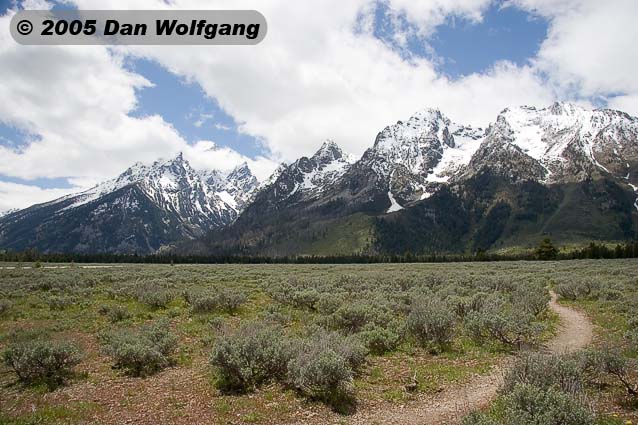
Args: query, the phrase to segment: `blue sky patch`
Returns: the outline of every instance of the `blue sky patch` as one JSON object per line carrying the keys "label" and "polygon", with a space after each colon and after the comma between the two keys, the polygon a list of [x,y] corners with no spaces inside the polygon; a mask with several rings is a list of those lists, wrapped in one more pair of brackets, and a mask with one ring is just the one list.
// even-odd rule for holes
{"label": "blue sky patch", "polygon": [[9,0],[0,0],[0,13],[4,14],[9,8],[13,7],[13,1]]}
{"label": "blue sky patch", "polygon": [[429,43],[440,61],[440,71],[452,77],[457,77],[485,71],[499,61],[506,60],[521,66],[527,64],[530,58],[536,56],[541,45],[547,34],[548,25],[547,21],[514,7],[502,7],[493,4],[486,12],[481,23],[473,23],[463,19],[455,18],[450,18],[446,24],[439,26]]}
{"label": "blue sky patch", "polygon": [[41,188],[53,188],[66,189],[74,187],[73,185],[69,183],[67,177],[53,178],[47,178],[25,179],[9,176],[4,175],[0,174],[0,181],[19,184],[26,185],[32,185],[37,186]]}
{"label": "blue sky patch", "polygon": [[[419,31],[405,16],[390,9],[387,2],[381,0],[376,3],[373,34],[408,60],[412,57],[425,57],[437,64],[439,72],[453,78],[484,71],[492,67],[497,61],[506,60],[522,65],[535,56],[547,32],[548,22],[514,7],[501,7],[502,2],[496,2],[486,11],[483,22],[475,23],[459,17],[450,17],[426,40],[419,36]],[[137,90],[138,107],[130,114],[135,117],[158,115],[173,126],[189,144],[201,140],[209,140],[253,158],[259,155],[267,155],[261,142],[257,138],[239,133],[236,121],[220,107],[216,100],[208,97],[197,83],[186,81],[151,60],[130,58],[126,67],[152,82],[155,86]],[[28,145],[37,136],[26,133],[9,125],[0,123],[0,145],[19,151]],[[0,175],[0,180],[25,184],[33,184],[45,188],[66,188],[70,186],[66,178],[24,180]],[[16,4],[10,0],[0,0],[0,14]],[[63,3],[56,3],[56,7],[63,8],[74,7]],[[397,38],[397,34],[404,34],[406,39]]]}
{"label": "blue sky patch", "polygon": [[238,132],[236,123],[233,118],[223,111],[219,106],[216,101],[207,96],[197,83],[189,82],[167,70],[155,62],[144,59],[134,59],[129,62],[128,68],[153,83],[154,87],[143,88],[137,92],[138,107],[130,115],[136,117],[141,117],[156,114],[162,116],[165,121],[173,125],[180,135],[190,143],[200,140],[211,140],[221,146],[227,146],[246,156],[253,157],[264,153],[261,143],[255,138]]}
{"label": "blue sky patch", "polygon": [[[453,78],[486,71],[499,61],[506,60],[519,65],[524,65],[535,56],[547,34],[548,22],[540,17],[528,13],[512,6],[502,7],[502,2],[496,2],[486,10],[482,22],[477,23],[457,16],[450,16],[427,40],[419,36],[418,28],[409,22],[405,14],[392,10],[386,2],[378,1],[375,11],[373,34],[407,59],[411,57],[423,57],[433,61],[441,73]],[[404,34],[403,39],[397,39],[396,34]]]}
{"label": "blue sky patch", "polygon": [[4,124],[0,121],[0,146],[3,146],[15,151],[19,151],[25,148],[36,136],[30,134],[16,127],[10,125]]}

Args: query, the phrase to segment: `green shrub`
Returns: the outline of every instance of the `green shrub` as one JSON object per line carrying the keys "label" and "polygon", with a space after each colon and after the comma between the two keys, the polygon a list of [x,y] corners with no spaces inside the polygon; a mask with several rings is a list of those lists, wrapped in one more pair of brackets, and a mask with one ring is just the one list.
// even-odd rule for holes
{"label": "green shrub", "polygon": [[220,310],[232,313],[236,312],[238,308],[242,305],[247,302],[247,298],[246,294],[239,290],[235,288],[232,289],[228,288],[222,288],[218,293],[218,306]]}
{"label": "green shrub", "polygon": [[316,304],[319,299],[319,294],[316,290],[312,289],[306,289],[299,291],[295,291],[291,294],[290,301],[294,307],[303,309],[316,310]]}
{"label": "green shrub", "polygon": [[131,317],[131,315],[127,308],[123,306],[116,305],[111,308],[107,314],[110,322],[115,323],[120,321],[125,320]]}
{"label": "green shrub", "polygon": [[287,365],[288,382],[303,394],[311,398],[321,400],[336,410],[343,413],[347,412],[354,406],[354,397],[352,381],[354,375],[360,368],[365,360],[366,350],[358,339],[352,336],[345,337],[336,332],[329,332],[319,329],[309,338],[299,341],[296,346],[295,353]]}
{"label": "green shrub", "polygon": [[73,368],[80,362],[81,358],[79,351],[75,346],[65,343],[39,339],[34,340],[11,343],[3,353],[4,363],[14,371],[21,382],[28,384],[35,384],[44,383],[51,389],[63,384],[73,375]]}
{"label": "green shrub", "polygon": [[504,379],[504,390],[507,392],[512,391],[516,385],[523,384],[529,384],[542,389],[548,389],[553,388],[569,394],[575,395],[582,392],[584,379],[580,362],[574,356],[544,355],[536,353],[537,354],[528,354],[518,358],[514,364],[507,372]]}
{"label": "green shrub", "polygon": [[269,322],[274,324],[285,325],[292,320],[290,314],[285,314],[284,312],[276,310],[269,311],[265,311],[261,316],[265,322]]}
{"label": "green shrub", "polygon": [[98,312],[103,315],[106,315],[111,323],[116,323],[131,317],[131,314],[125,306],[117,305],[103,305],[99,307]]}
{"label": "green shrub", "polygon": [[67,296],[62,296],[52,295],[48,297],[47,302],[51,310],[57,310],[62,311],[76,303],[77,301],[75,298]]}
{"label": "green shrub", "polygon": [[377,306],[362,302],[350,303],[341,305],[330,317],[329,321],[334,328],[342,330],[347,333],[355,333],[361,331],[364,326],[370,323],[375,324],[383,324],[388,322],[391,318],[386,311]]}
{"label": "green shrub", "polygon": [[243,324],[238,330],[225,329],[216,342],[209,361],[219,372],[218,384],[221,389],[229,391],[251,391],[263,383],[273,379],[280,379],[285,376],[287,364],[292,355],[292,348],[290,340],[284,336],[282,328],[261,322],[251,322]]}
{"label": "green shrub", "polygon": [[247,301],[247,297],[243,292],[232,289],[220,289],[213,292],[190,292],[185,298],[190,305],[194,313],[209,313],[217,311],[223,311],[231,313],[235,312],[239,307]]}
{"label": "green shrub", "polygon": [[600,286],[598,282],[589,279],[577,280],[571,279],[560,283],[555,287],[555,292],[562,297],[568,300],[573,300],[571,301],[592,297]]}
{"label": "green shrub", "polygon": [[630,342],[634,348],[638,347],[638,317],[630,317],[627,322],[627,330],[624,334],[624,338]]}
{"label": "green shrub", "polygon": [[0,300],[0,316],[5,314],[9,311],[12,306],[12,304],[10,301],[6,300]]}
{"label": "green shrub", "polygon": [[461,425],[502,425],[502,423],[491,417],[488,414],[476,411],[465,416],[462,420]]}
{"label": "green shrub", "polygon": [[471,312],[477,312],[482,310],[488,295],[483,292],[478,292],[471,295],[463,296],[453,295],[446,298],[446,302],[459,318],[463,319]]}
{"label": "green shrub", "polygon": [[222,330],[226,322],[224,318],[220,317],[212,317],[208,322],[208,324],[212,330],[218,331]]}
{"label": "green shrub", "polygon": [[516,307],[521,309],[534,316],[539,316],[547,309],[550,298],[548,291],[538,285],[527,284],[521,284],[513,291],[511,296],[514,304]]}
{"label": "green shrub", "polygon": [[362,342],[358,335],[344,336],[337,332],[329,332],[322,329],[318,329],[313,331],[309,339],[317,344],[330,349],[336,352],[346,360],[350,368],[355,372],[359,370],[365,362],[368,351]]}
{"label": "green shrub", "polygon": [[332,314],[339,309],[343,302],[342,297],[333,294],[327,293],[322,293],[318,298],[316,305],[317,310],[320,314],[324,315],[328,315]]}
{"label": "green shrub", "polygon": [[490,339],[498,341],[503,344],[519,348],[527,344],[533,344],[537,341],[544,328],[540,323],[534,322],[534,316],[527,312],[507,304],[501,296],[496,295],[488,297],[481,311],[474,311],[469,313],[465,319],[465,328],[473,339],[480,343]]}
{"label": "green shrub", "polygon": [[194,313],[208,313],[216,311],[218,308],[218,300],[216,294],[210,293],[201,293],[197,294],[191,294],[188,300]]}
{"label": "green shrub", "polygon": [[442,348],[450,343],[454,337],[455,329],[455,315],[446,304],[438,300],[433,300],[429,301],[419,301],[414,303],[408,316],[406,324],[407,329],[415,338],[419,343],[425,346],[429,346],[434,345]]}
{"label": "green shrub", "polygon": [[175,298],[175,294],[171,291],[160,287],[154,287],[149,285],[145,285],[137,289],[136,294],[136,298],[139,302],[148,306],[154,309],[161,309],[166,308],[169,303]]}
{"label": "green shrub", "polygon": [[518,384],[513,389],[511,393],[504,397],[504,417],[502,423],[506,425],[593,425],[594,421],[593,415],[578,401],[567,394],[552,388],[543,389],[527,384]]}
{"label": "green shrub", "polygon": [[638,382],[636,379],[636,371],[638,368],[635,360],[626,358],[615,348],[608,347],[608,348],[600,350],[589,349],[581,353],[581,369],[587,373],[590,378],[610,377],[617,381],[627,392],[631,397],[638,397]]}
{"label": "green shrub", "polygon": [[296,354],[288,363],[288,375],[291,384],[301,392],[309,397],[321,400],[338,410],[342,410],[346,406],[350,404],[353,399],[353,388],[352,384],[353,372],[347,359],[333,347],[325,346],[319,341],[303,342]]}
{"label": "green shrub", "polygon": [[469,310],[469,301],[468,297],[454,295],[446,298],[446,303],[451,310],[460,318],[464,318],[467,314]]}
{"label": "green shrub", "polygon": [[104,352],[114,359],[114,368],[122,369],[131,376],[146,376],[154,373],[172,364],[172,356],[177,347],[177,338],[170,330],[168,320],[162,319],[154,323],[145,326],[138,330],[124,330],[104,335]]}
{"label": "green shrub", "polygon": [[625,294],[621,291],[617,289],[613,288],[604,288],[599,291],[597,295],[599,300],[610,301],[619,301],[624,300]]}
{"label": "green shrub", "polygon": [[394,326],[386,327],[382,327],[374,325],[366,325],[358,335],[370,353],[380,355],[390,351],[394,351],[400,343],[401,336]]}

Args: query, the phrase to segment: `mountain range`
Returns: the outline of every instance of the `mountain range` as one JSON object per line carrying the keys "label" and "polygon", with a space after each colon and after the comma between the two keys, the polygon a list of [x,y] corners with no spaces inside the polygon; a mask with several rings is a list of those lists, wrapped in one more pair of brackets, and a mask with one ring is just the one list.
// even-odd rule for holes
{"label": "mountain range", "polygon": [[638,237],[638,119],[622,112],[606,109],[589,110],[569,103],[556,103],[546,108],[520,107],[506,109],[485,129],[452,122],[438,109],[425,109],[380,131],[371,147],[358,159],[342,151],[334,141],[327,140],[315,154],[281,166],[264,182],[259,183],[245,163],[227,174],[215,170],[195,171],[181,155],[149,165],[135,164],[119,176],[89,190],[0,216],[0,248],[19,250],[31,247],[47,252],[151,253],[172,250],[179,253],[239,253],[257,255],[458,252],[533,246],[544,234],[563,244],[593,240],[620,241]]}

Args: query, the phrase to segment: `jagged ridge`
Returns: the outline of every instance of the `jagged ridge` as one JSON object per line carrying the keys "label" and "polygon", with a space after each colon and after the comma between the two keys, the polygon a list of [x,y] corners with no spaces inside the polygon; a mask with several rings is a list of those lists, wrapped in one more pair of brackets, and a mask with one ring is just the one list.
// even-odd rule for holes
{"label": "jagged ridge", "polygon": [[[638,119],[622,112],[602,109],[590,110],[567,103],[556,103],[546,108],[521,107],[505,109],[486,130],[455,123],[437,109],[425,109],[382,130],[371,147],[358,160],[342,151],[334,141],[327,140],[314,155],[280,166],[270,178],[260,184],[244,163],[227,175],[214,170],[195,172],[182,156],[148,165],[136,164],[118,177],[85,192],[9,214],[0,219],[0,247],[38,246],[53,250],[60,245],[46,236],[61,222],[68,226],[76,223],[83,235],[74,244],[64,244],[64,250],[153,251],[177,240],[197,237],[208,231],[231,226],[230,232],[216,232],[208,238],[209,244],[242,241],[248,246],[283,246],[294,237],[317,240],[319,234],[329,234],[329,224],[355,214],[375,217],[408,217],[416,211],[434,218],[444,209],[461,245],[468,232],[487,232],[488,238],[472,236],[481,240],[497,240],[500,236],[489,230],[480,230],[481,226],[517,216],[527,216],[539,221],[564,217],[577,203],[600,211],[590,213],[604,222],[605,211],[615,211],[618,230],[607,234],[628,235],[635,230],[638,198]],[[121,217],[119,226],[132,232],[120,238],[141,238],[143,242],[127,243],[118,239],[115,247],[98,243],[105,231],[103,224],[110,217]],[[438,226],[437,222],[419,217],[416,232],[424,226]],[[528,199],[546,202],[549,207],[537,209]],[[554,227],[546,223],[539,228],[544,232]],[[154,217],[153,226],[147,226],[150,216]],[[445,231],[436,238],[451,237]],[[527,222],[527,230],[537,228]],[[305,245],[294,242],[296,249]],[[454,203],[456,210],[447,210]]]}

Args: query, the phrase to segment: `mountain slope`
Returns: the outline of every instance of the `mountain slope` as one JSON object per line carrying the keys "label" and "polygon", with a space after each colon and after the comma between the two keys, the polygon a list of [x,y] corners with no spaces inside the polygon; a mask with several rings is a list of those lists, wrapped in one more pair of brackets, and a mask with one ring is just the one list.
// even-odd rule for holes
{"label": "mountain slope", "polygon": [[[498,248],[512,246],[532,246],[544,235],[550,235],[559,242],[568,243],[595,240],[617,241],[635,238],[638,233],[638,194],[634,183],[638,177],[638,119],[618,111],[606,110],[587,110],[571,104],[557,103],[547,108],[539,109],[525,107],[506,109],[488,129],[480,146],[467,165],[459,169],[449,182],[449,191],[393,217],[380,218],[377,223],[379,249],[384,251],[441,249],[446,250]],[[454,220],[455,227],[442,225],[446,220]],[[421,229],[420,234],[410,229]]]}
{"label": "mountain slope", "polygon": [[480,146],[483,130],[453,123],[437,109],[426,109],[415,114],[405,122],[400,121],[383,129],[377,136],[373,146],[365,152],[360,160],[354,164],[334,186],[327,196],[328,201],[341,200],[347,202],[349,212],[363,211],[376,213],[397,211],[410,204],[428,197],[435,188],[449,179],[460,166],[466,165],[475,150]]}
{"label": "mountain slope", "polygon": [[[582,181],[595,172],[605,172],[616,178],[629,179],[638,166],[638,119],[618,111],[608,110],[588,110],[568,103],[556,103],[547,108],[519,107],[504,110],[488,130],[482,146],[472,160],[466,172],[459,175],[460,180],[484,168],[500,167],[499,173],[516,179],[529,178],[551,184]],[[518,175],[511,175],[514,170]]]}
{"label": "mountain slope", "polygon": [[547,234],[558,243],[576,243],[593,240],[618,241],[638,237],[638,118],[610,109],[589,110],[567,103],[556,103],[546,108],[519,107],[503,110],[485,130],[453,122],[437,109],[425,109],[380,131],[371,147],[358,160],[343,152],[335,142],[327,140],[314,155],[281,165],[270,178],[260,184],[244,163],[227,174],[214,170],[195,172],[181,156],[147,166],[137,163],[118,177],[85,192],[0,216],[0,248],[23,249],[31,246],[45,251],[151,253],[173,246],[176,252],[241,253],[264,255],[432,252],[460,252],[534,245]]}
{"label": "mountain slope", "polygon": [[236,219],[246,202],[247,193],[254,189],[256,181],[247,167],[239,167],[226,178],[217,173],[197,173],[180,154],[173,159],[157,161],[151,165],[136,164],[114,179],[81,193],[68,196],[6,215],[0,219],[0,247],[19,250],[32,246],[44,251],[61,252],[80,252],[151,253],[166,245],[180,240],[198,237],[215,228],[227,225]]}
{"label": "mountain slope", "polygon": [[[328,241],[358,240],[367,242],[351,245],[352,252],[454,252],[535,244],[543,235],[550,235],[559,242],[579,242],[593,240],[625,240],[638,236],[638,119],[618,111],[606,110],[587,110],[567,103],[557,103],[542,109],[523,107],[504,110],[485,131],[453,123],[438,110],[428,109],[418,112],[407,121],[388,126],[379,133],[373,146],[364,153],[361,159],[345,169],[343,175],[323,187],[316,195],[288,201],[293,183],[281,186],[281,202],[269,204],[260,196],[233,225],[208,238],[206,250],[235,247],[249,253],[266,253],[270,255],[314,253]],[[356,233],[349,235],[343,224],[349,221],[356,216]],[[335,229],[339,229],[340,239],[336,239]]]}
{"label": "mountain slope", "polygon": [[262,255],[275,255],[307,252],[318,254],[361,252],[373,241],[370,232],[372,221],[369,217],[361,215],[344,215],[334,202],[326,201],[327,195],[357,161],[350,155],[342,151],[334,141],[327,140],[312,157],[302,157],[291,164],[280,166],[233,225],[213,232],[197,247],[186,247],[203,253],[212,251],[217,252],[239,252],[258,253]]}

